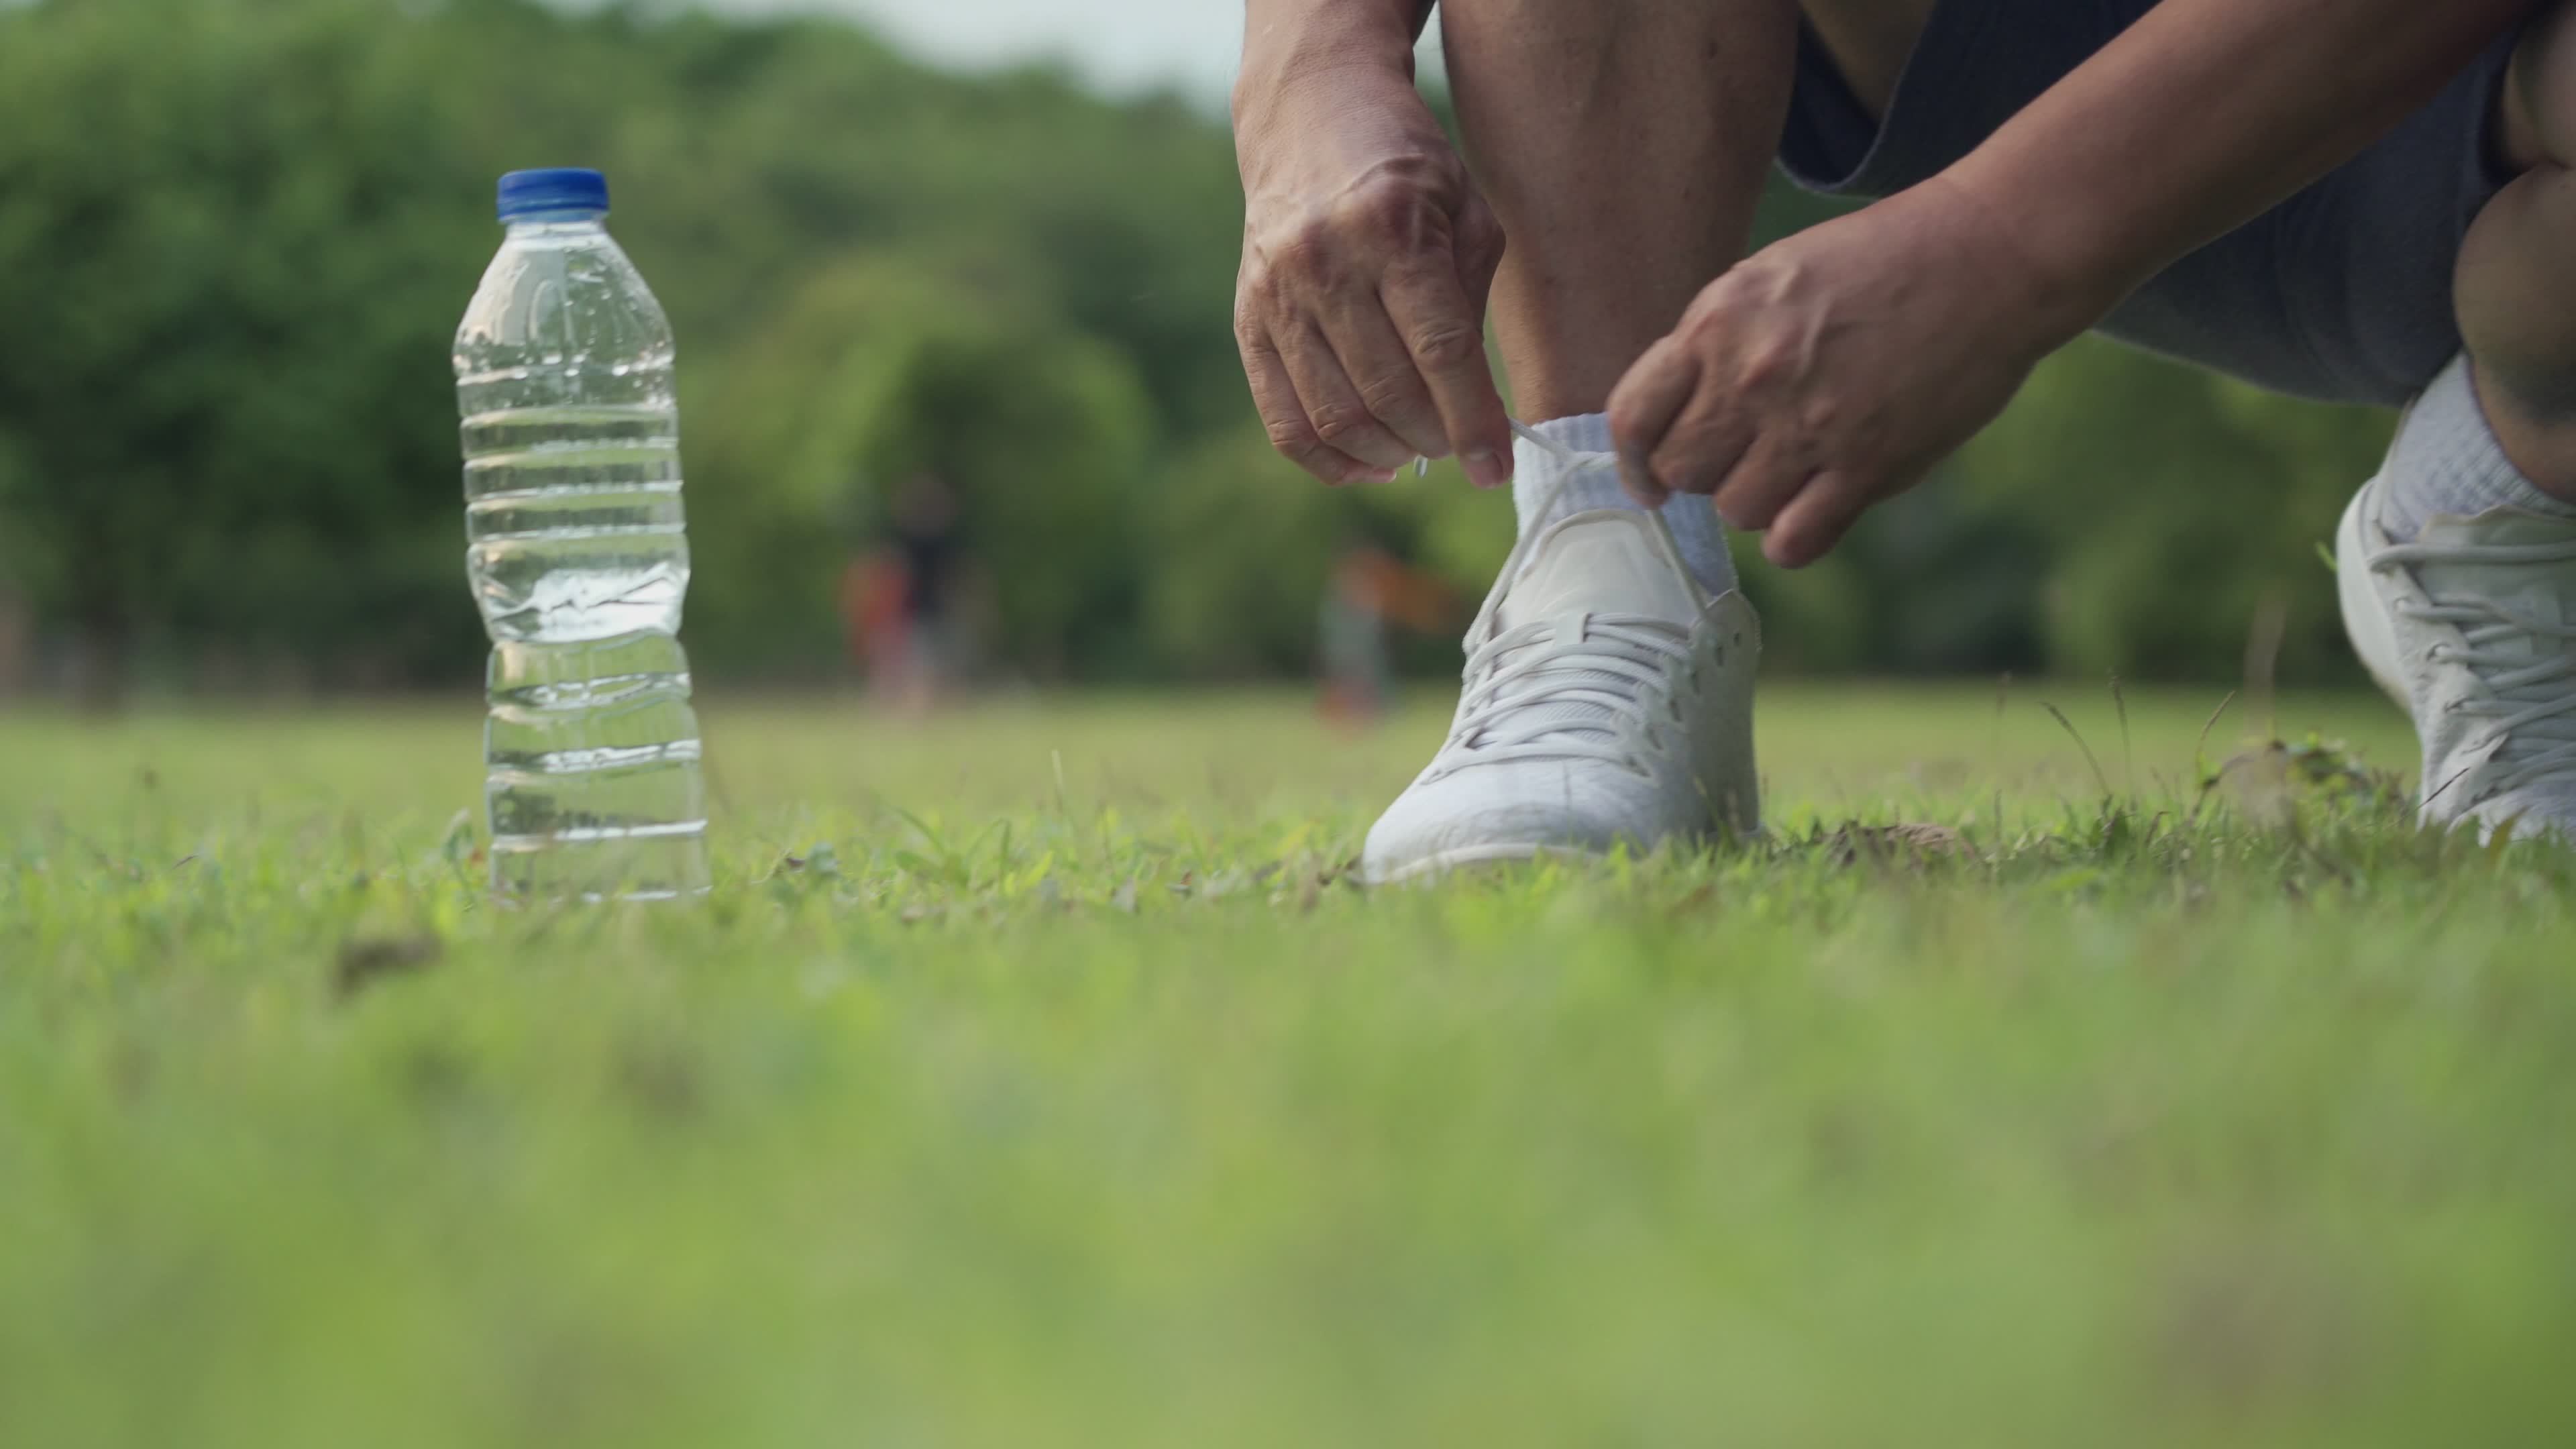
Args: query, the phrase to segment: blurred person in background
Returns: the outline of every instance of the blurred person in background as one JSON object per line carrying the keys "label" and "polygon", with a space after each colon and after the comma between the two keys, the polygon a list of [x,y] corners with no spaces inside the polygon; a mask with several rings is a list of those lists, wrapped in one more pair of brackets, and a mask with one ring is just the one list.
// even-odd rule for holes
{"label": "blurred person in background", "polygon": [[22,599],[4,587],[0,587],[0,700],[6,700],[25,691],[28,687],[33,667],[34,630],[31,613]]}
{"label": "blurred person in background", "polygon": [[1328,721],[1354,730],[1374,723],[1388,707],[1393,676],[1388,637],[1390,625],[1429,636],[1454,626],[1451,594],[1436,578],[1410,567],[1374,543],[1355,542],[1345,546],[1337,557],[1319,609],[1319,659],[1323,670],[1322,711]]}
{"label": "blurred person in background", "polygon": [[912,473],[890,498],[884,539],[879,547],[853,561],[844,575],[839,598],[852,659],[865,673],[872,691],[904,713],[922,714],[934,707],[965,675],[967,642],[962,624],[966,592],[959,529],[961,509],[953,489],[935,472]]}
{"label": "blurred person in background", "polygon": [[[2576,268],[2576,0],[1443,0],[1443,42],[1465,158],[1414,89],[1411,58],[1430,0],[1251,0],[1234,112],[1248,210],[1235,333],[1273,443],[1328,484],[1382,482],[1414,456],[1457,456],[1476,485],[1514,490],[1521,536],[1469,638],[1465,692],[1449,739],[1369,836],[1366,873],[1387,881],[1485,860],[1711,836],[1758,823],[1749,705],[1759,630],[1728,562],[1721,523],[1761,532],[1771,560],[1795,568],[1823,556],[1869,506],[1907,488],[1999,414],[2039,359],[2093,329],[2277,391],[2408,409],[2385,467],[2354,499],[2337,540],[2344,617],[2362,660],[2418,724],[2427,822],[2576,836]],[[1774,157],[1803,185],[1876,202],[1745,257],[1758,190]],[[1517,404],[1534,430],[1508,419],[1483,347],[1488,309]]]}

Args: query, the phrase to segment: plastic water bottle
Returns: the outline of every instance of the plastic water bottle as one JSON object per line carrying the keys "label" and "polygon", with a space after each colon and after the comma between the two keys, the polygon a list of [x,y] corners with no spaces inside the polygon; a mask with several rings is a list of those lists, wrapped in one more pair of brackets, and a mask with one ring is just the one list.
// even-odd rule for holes
{"label": "plastic water bottle", "polygon": [[491,639],[486,757],[493,888],[505,898],[665,899],[707,889],[704,794],[689,671],[677,636],[691,567],[684,535],[671,331],[662,308],[604,225],[608,186],[597,171],[560,169],[511,173],[499,183],[499,214],[508,234],[459,328],[454,353],[462,420],[469,576]]}

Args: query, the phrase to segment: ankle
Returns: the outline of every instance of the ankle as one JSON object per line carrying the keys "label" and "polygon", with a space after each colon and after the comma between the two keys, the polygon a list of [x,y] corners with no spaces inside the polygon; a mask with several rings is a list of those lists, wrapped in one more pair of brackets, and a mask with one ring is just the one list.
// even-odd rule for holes
{"label": "ankle", "polygon": [[1532,430],[1560,447],[1576,453],[1606,453],[1612,451],[1613,444],[1606,412],[1593,411],[1567,414],[1542,413],[1531,425]]}
{"label": "ankle", "polygon": [[[2399,541],[2411,540],[2433,516],[2473,517],[2503,507],[2550,514],[2576,510],[2576,449],[2554,459],[2551,454],[2563,446],[2559,431],[2525,432],[2523,410],[2509,402],[2483,369],[2464,357],[2455,360],[2419,396],[2401,423],[2385,469],[2379,522]],[[2576,443],[2576,432],[2565,432],[2567,443]],[[2559,489],[2537,481],[2556,478]]]}
{"label": "ankle", "polygon": [[[1595,412],[1544,419],[1529,429],[1562,453],[1522,440],[1516,441],[1514,493],[1520,532],[1525,537],[1573,513],[1641,507],[1627,495],[1617,473],[1602,457],[1613,449],[1606,413]],[[1688,572],[1712,596],[1736,589],[1738,581],[1727,547],[1725,532],[1707,498],[1680,494],[1662,506],[1661,515]]]}
{"label": "ankle", "polygon": [[2475,395],[2501,454],[2531,487],[2557,501],[2576,505],[2576,375],[2558,386],[2531,386],[2480,360],[2474,367]]}
{"label": "ankle", "polygon": [[1614,470],[1600,465],[1594,460],[1610,448],[1606,414],[1593,413],[1544,419],[1528,430],[1544,443],[1525,436],[1515,440],[1513,490],[1520,531],[1525,537],[1568,514],[1629,505]]}

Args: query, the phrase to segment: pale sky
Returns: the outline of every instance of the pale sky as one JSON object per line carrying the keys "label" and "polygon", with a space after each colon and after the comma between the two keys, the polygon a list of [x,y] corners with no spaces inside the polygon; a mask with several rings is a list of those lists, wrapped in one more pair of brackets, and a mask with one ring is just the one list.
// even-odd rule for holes
{"label": "pale sky", "polygon": [[921,58],[952,67],[982,67],[1034,59],[1062,60],[1084,77],[1112,91],[1129,92],[1169,84],[1209,103],[1221,102],[1235,73],[1242,30],[1243,0],[699,0],[711,8],[743,14],[799,10],[846,14],[864,20]]}

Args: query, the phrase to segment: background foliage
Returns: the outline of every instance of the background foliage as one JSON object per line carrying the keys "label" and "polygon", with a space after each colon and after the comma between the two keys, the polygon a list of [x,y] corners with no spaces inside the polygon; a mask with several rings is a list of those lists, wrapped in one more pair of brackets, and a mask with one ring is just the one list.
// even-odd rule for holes
{"label": "background foliage", "polygon": [[[970,78],[930,72],[836,21],[731,20],[631,6],[572,16],[522,0],[48,0],[0,10],[0,582],[32,615],[56,668],[214,684],[262,672],[351,685],[470,679],[482,649],[462,579],[447,335],[497,237],[487,210],[492,176],[522,164],[599,164],[618,188],[617,230],[671,310],[681,338],[698,578],[690,623],[700,667],[720,677],[818,678],[838,666],[833,581],[874,524],[885,484],[924,462],[948,471],[965,497],[967,538],[994,577],[997,661],[1031,678],[1199,678],[1287,673],[1309,663],[1317,594],[1337,549],[1363,538],[1429,565],[1472,602],[1508,542],[1508,510],[1444,470],[1385,489],[1331,494],[1266,456],[1227,333],[1240,204],[1223,124],[1173,98],[1110,103],[1042,69]],[[2270,399],[2111,347],[2085,345],[2044,370],[2005,423],[1825,566],[1796,577],[1750,568],[1778,660],[1811,670],[2032,671],[2230,677],[2263,600],[2288,609],[2287,675],[2347,672],[2315,547],[2386,435],[2383,419]],[[1784,195],[1768,221],[1776,233],[1817,210]]]}

